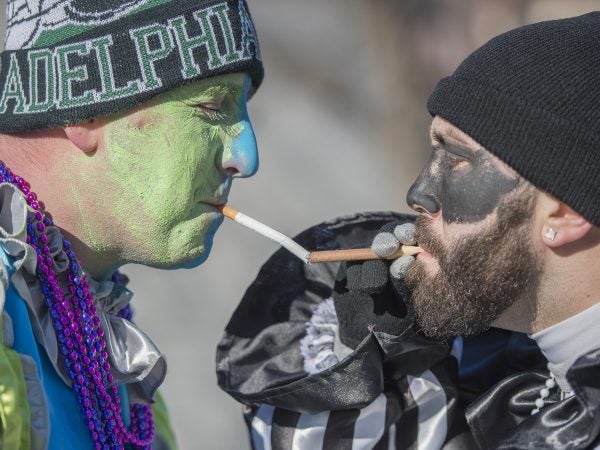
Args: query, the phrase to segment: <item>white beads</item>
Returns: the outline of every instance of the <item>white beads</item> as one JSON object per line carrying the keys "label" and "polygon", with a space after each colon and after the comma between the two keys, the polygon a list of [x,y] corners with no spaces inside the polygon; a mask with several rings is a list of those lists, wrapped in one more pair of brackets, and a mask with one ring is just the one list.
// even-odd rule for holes
{"label": "white beads", "polygon": [[545,404],[545,400],[550,396],[550,390],[556,387],[556,383],[554,374],[549,370],[550,378],[545,381],[545,388],[542,388],[539,392],[540,397],[535,400],[535,404],[536,408],[532,409],[531,415],[535,415],[539,412],[541,408],[543,408]]}

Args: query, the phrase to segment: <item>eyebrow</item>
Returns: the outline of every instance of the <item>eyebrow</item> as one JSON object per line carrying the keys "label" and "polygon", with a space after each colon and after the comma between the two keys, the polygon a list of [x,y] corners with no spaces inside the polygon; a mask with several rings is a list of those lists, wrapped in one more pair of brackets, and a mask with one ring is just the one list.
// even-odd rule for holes
{"label": "eyebrow", "polygon": [[200,87],[191,95],[191,99],[200,99],[207,96],[220,96],[237,95],[243,91],[244,87],[235,83],[224,82],[220,82],[215,84]]}
{"label": "eyebrow", "polygon": [[442,145],[444,145],[445,144],[445,140],[441,133],[436,129],[433,129],[431,135],[431,139],[436,142]]}
{"label": "eyebrow", "polygon": [[[474,148],[460,136],[457,133],[454,129],[449,129],[441,131],[437,129],[433,129],[431,133],[431,137],[433,141],[441,146],[451,145],[456,146],[462,147],[470,152],[474,153],[480,149],[480,147]],[[447,142],[447,138],[456,141],[454,142]]]}

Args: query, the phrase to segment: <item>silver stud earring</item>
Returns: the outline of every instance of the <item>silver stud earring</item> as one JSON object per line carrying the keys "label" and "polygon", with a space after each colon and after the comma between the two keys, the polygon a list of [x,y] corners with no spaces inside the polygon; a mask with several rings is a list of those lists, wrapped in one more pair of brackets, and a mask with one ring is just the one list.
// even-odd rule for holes
{"label": "silver stud earring", "polygon": [[549,240],[552,241],[554,241],[556,237],[557,233],[556,231],[549,227],[548,227],[544,234],[544,237]]}

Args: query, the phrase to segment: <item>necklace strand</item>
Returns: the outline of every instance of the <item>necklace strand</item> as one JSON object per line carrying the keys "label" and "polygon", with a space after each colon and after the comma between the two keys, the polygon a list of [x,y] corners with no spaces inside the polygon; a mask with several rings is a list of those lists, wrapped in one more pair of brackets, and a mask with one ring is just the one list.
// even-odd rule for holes
{"label": "necklace strand", "polygon": [[554,389],[557,385],[556,379],[554,374],[548,366],[549,375],[550,373],[550,378],[545,381],[545,387],[539,390],[539,397],[535,401],[535,408],[531,410],[531,415],[535,415],[535,414],[539,413],[540,409],[544,407],[547,399],[550,395],[550,391]]}
{"label": "necklace strand", "polygon": [[[15,185],[23,194],[29,206],[35,211],[33,217],[27,221],[27,242],[37,253],[37,276],[56,331],[59,348],[76,396],[81,408],[82,417],[88,428],[97,450],[124,449],[126,444],[131,444],[136,448],[150,450],[155,432],[151,408],[147,405],[131,404],[130,413],[131,426],[129,431],[122,419],[119,393],[113,377],[104,335],[87,279],[68,241],[63,238],[63,249],[69,260],[66,292],[61,288],[48,243],[47,227],[53,225],[51,217],[41,206],[36,194],[30,190],[29,182],[14,174],[0,161],[0,183],[5,182]],[[120,312],[121,317],[131,318],[131,311],[127,308]],[[114,274],[113,280],[118,281],[118,274]]]}

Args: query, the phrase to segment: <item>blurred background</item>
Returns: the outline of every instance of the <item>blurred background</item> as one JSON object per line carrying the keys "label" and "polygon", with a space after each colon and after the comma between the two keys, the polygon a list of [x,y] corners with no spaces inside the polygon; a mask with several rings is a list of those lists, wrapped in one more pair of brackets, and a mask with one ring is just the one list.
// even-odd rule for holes
{"label": "blurred background", "polygon": [[[229,204],[287,234],[294,235],[317,222],[353,212],[383,210],[407,211],[405,193],[429,155],[428,126],[430,119],[425,108],[426,99],[438,79],[452,72],[465,56],[492,37],[521,24],[576,15],[600,8],[600,0],[326,0],[247,0],[259,35],[266,72],[265,82],[248,106],[260,148],[261,168],[254,178],[234,182]],[[162,271],[131,265],[123,270],[131,279],[137,321],[168,358],[169,372],[163,388],[181,449],[237,450],[250,448],[238,405],[218,389],[214,370],[215,347],[234,308],[262,264],[276,248],[274,244],[237,225],[225,222],[217,235],[210,259],[196,270]]]}

